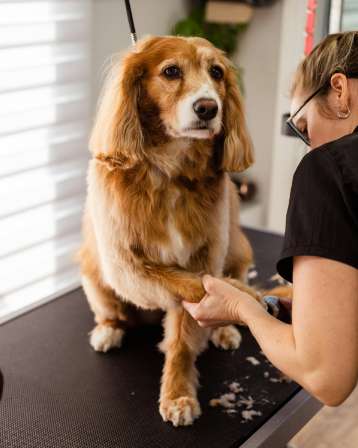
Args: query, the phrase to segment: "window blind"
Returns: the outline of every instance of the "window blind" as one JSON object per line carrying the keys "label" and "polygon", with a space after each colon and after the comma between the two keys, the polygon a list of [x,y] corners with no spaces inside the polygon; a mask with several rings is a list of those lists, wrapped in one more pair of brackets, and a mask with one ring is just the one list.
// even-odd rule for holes
{"label": "window blind", "polygon": [[79,284],[78,268],[73,259],[80,242],[80,228],[85,189],[85,176],[88,157],[87,145],[90,107],[90,28],[91,2],[87,0],[0,0],[0,322],[66,291]]}
{"label": "window blind", "polygon": [[358,30],[358,1],[356,0],[344,0],[343,2],[342,21],[342,31],[351,31]]}

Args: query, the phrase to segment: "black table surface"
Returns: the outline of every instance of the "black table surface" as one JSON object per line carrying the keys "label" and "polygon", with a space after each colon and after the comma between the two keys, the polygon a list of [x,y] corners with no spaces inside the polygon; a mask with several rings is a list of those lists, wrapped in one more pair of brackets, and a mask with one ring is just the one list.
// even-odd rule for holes
{"label": "black table surface", "polygon": [[[93,328],[93,320],[82,291],[78,289],[0,326],[0,365],[4,378],[3,398],[0,404],[0,448],[112,448],[116,447],[153,448],[215,448],[238,447],[301,389],[294,382],[278,382],[279,373],[268,361],[247,329],[241,327],[243,341],[238,351],[223,351],[211,346],[199,358],[197,364],[200,374],[199,398],[203,414],[192,426],[175,428],[169,423],[163,423],[158,411],[159,382],[163,363],[163,356],[156,347],[162,336],[161,326],[147,326],[129,331],[121,348],[105,354],[95,353],[88,343],[88,332]],[[275,265],[282,243],[282,236],[249,229],[244,229],[254,248],[256,267],[262,285],[270,285],[269,278],[276,273]],[[236,380],[244,390],[237,397],[254,399],[253,409],[261,413],[247,420],[240,413],[248,407],[243,404],[230,414],[221,407],[209,407],[209,400],[229,391],[227,386]],[[245,358],[253,356],[260,364],[254,365]]]}

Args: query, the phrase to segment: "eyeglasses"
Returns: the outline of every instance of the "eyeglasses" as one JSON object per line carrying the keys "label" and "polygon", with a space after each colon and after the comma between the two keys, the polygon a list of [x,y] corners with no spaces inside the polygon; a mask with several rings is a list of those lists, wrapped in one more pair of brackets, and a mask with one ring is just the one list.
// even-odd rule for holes
{"label": "eyeglasses", "polygon": [[[310,140],[308,136],[308,134],[306,134],[300,131],[295,124],[293,120],[297,115],[309,101],[315,97],[320,91],[326,88],[329,84],[329,82],[328,82],[324,84],[310,95],[298,109],[298,110],[287,119],[286,123],[297,137],[298,137],[308,146],[310,146]],[[358,73],[351,72],[344,75],[348,78],[354,78],[358,79]],[[338,71],[334,73],[339,73]]]}
{"label": "eyeglasses", "polygon": [[326,87],[326,85],[323,85],[308,97],[295,113],[288,118],[286,122],[288,126],[289,126],[296,136],[300,138],[307,146],[310,146],[310,140],[308,136],[309,135],[302,132],[301,132],[295,124],[293,120],[297,115],[309,101],[315,97],[318,93]]}

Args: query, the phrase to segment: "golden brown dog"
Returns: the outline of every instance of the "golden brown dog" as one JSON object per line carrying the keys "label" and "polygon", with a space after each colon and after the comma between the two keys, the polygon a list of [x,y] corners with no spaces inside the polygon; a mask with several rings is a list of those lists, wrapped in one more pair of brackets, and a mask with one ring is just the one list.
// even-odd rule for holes
{"label": "golden brown dog", "polygon": [[127,319],[128,302],[142,309],[163,309],[166,313],[164,324],[165,336],[159,348],[166,354],[160,393],[160,413],[165,421],[169,420],[175,425],[189,425],[201,413],[196,391],[198,381],[195,360],[210,338],[217,346],[227,349],[238,348],[241,335],[233,325],[213,330],[201,328],[181,306],[181,300],[198,301],[205,295],[200,276],[206,272],[219,277],[227,275],[244,281],[252,258],[251,248],[238,223],[238,196],[227,172],[245,170],[253,161],[251,146],[245,122],[235,71],[223,53],[202,38],[152,37],[142,40],[111,71],[105,86],[90,144],[92,154],[88,174],[88,194],[84,219],[84,241],[80,253],[83,287],[97,324],[91,333],[90,342],[95,350],[104,352],[121,344]]}

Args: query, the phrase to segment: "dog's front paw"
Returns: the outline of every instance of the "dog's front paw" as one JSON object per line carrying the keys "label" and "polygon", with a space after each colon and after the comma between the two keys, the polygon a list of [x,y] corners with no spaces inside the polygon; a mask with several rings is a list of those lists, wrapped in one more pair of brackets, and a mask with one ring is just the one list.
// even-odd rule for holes
{"label": "dog's front paw", "polygon": [[188,396],[182,396],[172,400],[168,399],[163,399],[160,404],[160,413],[164,421],[170,421],[175,427],[180,426],[184,426],[191,425],[195,419],[199,417],[201,414],[200,404],[196,398]]}
{"label": "dog's front paw", "polygon": [[241,343],[242,337],[238,329],[232,325],[216,328],[213,332],[211,336],[211,340],[217,348],[221,348],[226,350],[233,349],[238,349]]}
{"label": "dog's front paw", "polygon": [[123,330],[119,328],[114,328],[108,325],[99,324],[91,331],[90,336],[90,344],[94,349],[96,351],[102,352],[106,352],[110,349],[114,347],[120,347],[121,345],[124,334]]}

